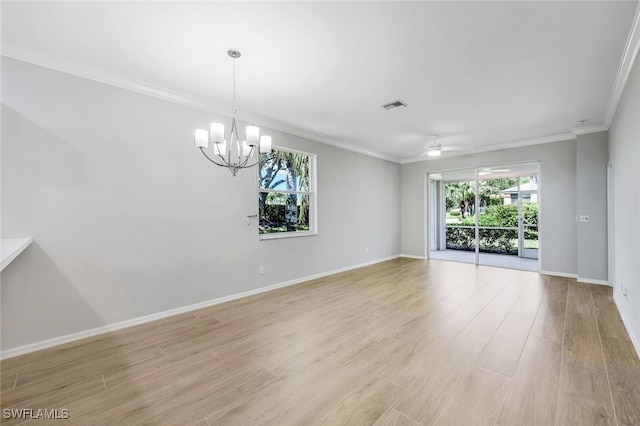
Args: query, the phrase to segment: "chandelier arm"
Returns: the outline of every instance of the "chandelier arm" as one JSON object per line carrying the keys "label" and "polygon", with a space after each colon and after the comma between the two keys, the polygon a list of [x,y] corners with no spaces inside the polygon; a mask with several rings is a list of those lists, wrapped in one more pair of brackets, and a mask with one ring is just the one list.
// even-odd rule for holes
{"label": "chandelier arm", "polygon": [[[228,163],[220,163],[216,161],[207,155],[203,147],[199,147],[200,150],[205,157],[212,163],[222,167],[228,167],[231,165]],[[224,162],[224,158],[221,157],[223,160]]]}
{"label": "chandelier arm", "polygon": [[242,163],[237,166],[240,168],[250,168],[258,164],[259,164],[260,160],[258,157],[258,160],[251,164],[247,164],[250,159],[252,154],[255,147],[251,145],[249,154],[247,155]]}
{"label": "chandelier arm", "polygon": [[251,164],[247,165],[244,165],[240,168],[250,168],[258,164],[259,162],[259,160],[257,160],[257,161]]}
{"label": "chandelier arm", "polygon": [[245,168],[246,167],[252,167],[250,166],[246,166],[251,157],[251,156],[253,153],[254,147],[252,146],[250,147],[250,151],[245,157],[243,154],[244,160],[240,162],[241,167]]}
{"label": "chandelier arm", "polygon": [[240,142],[238,136],[237,126],[235,118],[235,106],[234,111],[232,119],[231,128],[229,139],[229,145],[227,148],[228,157],[227,161],[231,164],[231,152],[233,148],[234,142],[234,134],[235,136],[235,143],[238,150],[238,157],[241,149]]}
{"label": "chandelier arm", "polygon": [[[223,153],[220,152],[220,144],[214,144],[216,145],[215,148],[216,155],[220,158],[225,165],[226,165],[230,164],[230,159],[229,157],[229,161],[225,160]],[[204,151],[203,152],[204,154]]]}
{"label": "chandelier arm", "polygon": [[222,167],[231,168],[235,169],[236,171],[245,168],[249,168],[254,166],[258,164],[260,160],[248,165],[247,163],[250,158],[250,156],[245,159],[242,163],[225,163],[220,163],[216,161],[207,155],[203,147],[199,148],[202,153],[208,160],[214,164]]}

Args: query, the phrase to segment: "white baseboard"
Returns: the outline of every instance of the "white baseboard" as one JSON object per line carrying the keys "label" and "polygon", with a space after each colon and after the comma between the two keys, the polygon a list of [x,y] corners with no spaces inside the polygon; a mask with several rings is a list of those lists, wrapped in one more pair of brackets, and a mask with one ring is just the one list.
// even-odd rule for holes
{"label": "white baseboard", "polygon": [[589,279],[587,278],[577,277],[577,281],[583,283],[602,285],[611,287],[611,286],[608,281],[604,280]]}
{"label": "white baseboard", "polygon": [[425,260],[428,258],[422,256],[418,256],[406,254],[400,254],[400,256],[399,257],[412,259]]}
{"label": "white baseboard", "polygon": [[580,277],[576,274],[565,273],[561,272],[549,271],[545,271],[541,270],[539,274],[548,275],[576,279],[577,281],[582,283],[602,285],[607,286],[611,286],[608,281],[604,280],[599,280]]}
{"label": "white baseboard", "polygon": [[576,279],[578,278],[577,274],[563,273],[564,272],[546,271],[542,270],[541,269],[540,274],[547,275],[557,276],[559,277],[572,278]]}
{"label": "white baseboard", "polygon": [[621,307],[622,304],[618,296],[614,293],[614,301],[619,312],[628,334],[633,345],[639,358],[640,358],[640,341],[636,335],[635,335],[628,319],[625,315],[623,310]]}
{"label": "white baseboard", "polygon": [[392,256],[359,264],[332,270],[275,284],[202,302],[157,313],[95,328],[50,339],[0,351],[0,359],[6,359],[56,346],[94,336],[142,324],[164,318],[183,313],[266,292],[298,284],[331,275],[399,258],[401,255]]}

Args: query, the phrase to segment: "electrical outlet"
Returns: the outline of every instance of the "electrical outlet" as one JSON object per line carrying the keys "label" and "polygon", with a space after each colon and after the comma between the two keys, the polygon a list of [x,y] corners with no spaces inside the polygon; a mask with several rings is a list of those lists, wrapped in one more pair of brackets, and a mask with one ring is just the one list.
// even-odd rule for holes
{"label": "electrical outlet", "polygon": [[590,218],[588,215],[580,215],[579,217],[579,221],[582,222],[589,222]]}
{"label": "electrical outlet", "polygon": [[260,266],[259,269],[259,273],[260,275],[264,275],[264,266]]}

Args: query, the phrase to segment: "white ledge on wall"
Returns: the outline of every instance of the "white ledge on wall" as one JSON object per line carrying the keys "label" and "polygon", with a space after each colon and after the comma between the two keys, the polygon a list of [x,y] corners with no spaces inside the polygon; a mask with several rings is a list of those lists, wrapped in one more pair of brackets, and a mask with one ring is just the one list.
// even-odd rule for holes
{"label": "white ledge on wall", "polygon": [[319,234],[315,231],[301,231],[297,232],[285,232],[279,233],[259,234],[259,240],[273,240],[289,238],[304,237],[312,236],[316,236]]}
{"label": "white ledge on wall", "polygon": [[1,264],[0,271],[10,264],[14,259],[32,243],[32,238],[14,238],[10,239],[1,239],[1,245],[0,250],[2,261],[1,259]]}

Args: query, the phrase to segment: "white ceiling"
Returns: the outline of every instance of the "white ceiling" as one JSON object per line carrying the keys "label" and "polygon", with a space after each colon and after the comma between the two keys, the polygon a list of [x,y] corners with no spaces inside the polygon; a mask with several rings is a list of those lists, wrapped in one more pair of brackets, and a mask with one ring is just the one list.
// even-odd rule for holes
{"label": "white ceiling", "polygon": [[[230,111],[232,61],[225,52],[231,47],[242,51],[237,63],[239,118],[332,143],[345,145],[396,161],[409,159],[423,152],[430,134],[440,133],[443,146],[466,146],[481,150],[534,139],[542,141],[569,134],[577,120],[587,120],[583,126],[606,126],[607,108],[639,2],[569,2],[139,2],[2,2],[2,54],[13,57],[173,98],[214,111]],[[388,112],[380,106],[397,99],[405,101],[409,108]],[[185,137],[190,140],[192,129],[185,129]]]}

